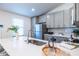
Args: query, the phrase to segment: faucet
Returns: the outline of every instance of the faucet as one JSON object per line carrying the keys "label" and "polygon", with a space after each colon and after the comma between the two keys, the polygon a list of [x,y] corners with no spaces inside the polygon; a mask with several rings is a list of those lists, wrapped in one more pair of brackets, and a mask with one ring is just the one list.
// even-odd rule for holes
{"label": "faucet", "polygon": [[32,31],[29,30],[27,34],[27,39],[26,41],[29,45],[29,41],[30,33]]}
{"label": "faucet", "polygon": [[[50,37],[48,40],[48,46],[51,48],[55,47],[54,46],[54,42],[57,40],[53,37]],[[52,43],[52,47],[51,45]],[[51,44],[50,45],[50,43],[51,43]]]}
{"label": "faucet", "polygon": [[[57,40],[53,37],[51,37],[48,39],[48,43],[49,51],[53,51],[52,52],[54,56],[56,52],[56,47],[54,47],[54,42]],[[50,43],[51,43],[51,44],[50,45]]]}

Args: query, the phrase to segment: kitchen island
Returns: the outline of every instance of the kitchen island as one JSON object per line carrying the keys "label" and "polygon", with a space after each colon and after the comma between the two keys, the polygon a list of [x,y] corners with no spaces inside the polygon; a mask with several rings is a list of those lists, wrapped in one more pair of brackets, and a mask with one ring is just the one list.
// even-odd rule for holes
{"label": "kitchen island", "polygon": [[24,38],[22,37],[18,39],[13,38],[15,39],[10,38],[8,39],[2,39],[1,38],[0,43],[8,54],[11,56],[42,56],[41,49],[41,47],[39,46],[34,45],[30,43],[29,44],[26,42],[24,41],[28,38]]}
{"label": "kitchen island", "polygon": [[[8,54],[11,56],[44,56],[43,51],[42,53],[42,49],[44,45],[43,46],[39,46],[29,43],[29,44],[26,42],[24,41],[28,38],[22,37],[18,39],[14,38],[15,39],[11,38],[7,39],[2,39],[1,38],[0,43]],[[72,56],[79,56],[79,48],[73,49],[72,50],[70,49],[65,48],[61,46],[60,47],[60,43],[56,43],[56,47],[57,47],[64,51],[68,53]],[[36,40],[36,39],[35,38],[35,40]]]}

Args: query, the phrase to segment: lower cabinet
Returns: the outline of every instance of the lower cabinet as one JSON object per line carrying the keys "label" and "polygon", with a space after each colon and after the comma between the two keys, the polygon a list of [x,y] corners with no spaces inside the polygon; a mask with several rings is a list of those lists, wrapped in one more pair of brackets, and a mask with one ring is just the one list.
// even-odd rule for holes
{"label": "lower cabinet", "polygon": [[49,35],[48,34],[44,34],[44,40],[48,40]]}

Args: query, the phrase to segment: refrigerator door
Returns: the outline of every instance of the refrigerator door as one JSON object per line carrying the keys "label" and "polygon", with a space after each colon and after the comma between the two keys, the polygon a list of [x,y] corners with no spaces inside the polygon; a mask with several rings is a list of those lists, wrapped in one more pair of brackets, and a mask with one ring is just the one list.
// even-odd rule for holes
{"label": "refrigerator door", "polygon": [[36,24],[35,27],[35,31],[42,31],[42,24]]}
{"label": "refrigerator door", "polygon": [[35,36],[35,38],[40,39],[42,39],[42,32],[38,31],[36,31]]}
{"label": "refrigerator door", "polygon": [[42,24],[36,24],[35,27],[35,38],[40,39],[42,39]]}

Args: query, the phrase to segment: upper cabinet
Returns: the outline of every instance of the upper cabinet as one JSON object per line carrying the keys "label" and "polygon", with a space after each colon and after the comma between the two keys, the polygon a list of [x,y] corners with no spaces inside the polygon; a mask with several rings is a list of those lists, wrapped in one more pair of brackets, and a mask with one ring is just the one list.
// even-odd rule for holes
{"label": "upper cabinet", "polygon": [[50,28],[60,28],[69,27],[73,27],[73,24],[75,20],[75,4],[72,5],[67,9],[62,10],[48,14],[49,16],[47,19],[46,24],[47,22],[47,27]]}
{"label": "upper cabinet", "polygon": [[39,23],[46,22],[46,18],[47,20],[46,15],[43,15],[39,17]]}
{"label": "upper cabinet", "polygon": [[53,28],[54,26],[54,15],[52,14],[48,14],[50,15],[47,15],[46,24],[48,29],[49,28]]}
{"label": "upper cabinet", "polygon": [[70,16],[70,10],[68,9],[69,10],[65,10],[64,13],[64,27],[70,27],[70,19],[71,21]]}
{"label": "upper cabinet", "polygon": [[76,10],[75,8],[76,14],[76,21],[79,21],[79,3],[74,4],[76,5]]}
{"label": "upper cabinet", "polygon": [[55,18],[54,14],[51,14],[50,16],[50,20],[51,28],[55,27],[55,23],[54,16]]}
{"label": "upper cabinet", "polygon": [[75,20],[75,15],[78,15],[77,16],[77,20],[79,20],[79,7],[78,9],[79,5],[79,4],[76,4],[77,10],[77,12],[76,12],[77,14],[75,14],[75,9],[76,11],[75,7],[75,4],[62,4],[64,5],[60,6],[52,11],[53,12],[48,13],[45,15],[39,17],[39,22],[46,22],[47,28],[60,28],[69,27],[73,27],[73,24],[76,19]]}
{"label": "upper cabinet", "polygon": [[64,10],[66,11],[61,11],[50,14],[47,18],[47,19],[46,23],[48,28],[59,28],[66,27],[70,27],[70,10]]}
{"label": "upper cabinet", "polygon": [[76,21],[79,21],[79,3],[74,4],[76,5],[75,8],[76,6],[75,12],[76,10]]}
{"label": "upper cabinet", "polygon": [[76,20],[75,9],[75,3],[73,7],[69,9],[70,11],[70,27],[74,27],[74,23]]}
{"label": "upper cabinet", "polygon": [[47,18],[46,23],[48,28],[52,28],[63,27],[63,12],[61,11],[62,12],[58,12],[47,15]]}
{"label": "upper cabinet", "polygon": [[59,27],[63,27],[63,11],[58,12],[54,13],[54,25],[55,23],[54,27],[56,28]]}

